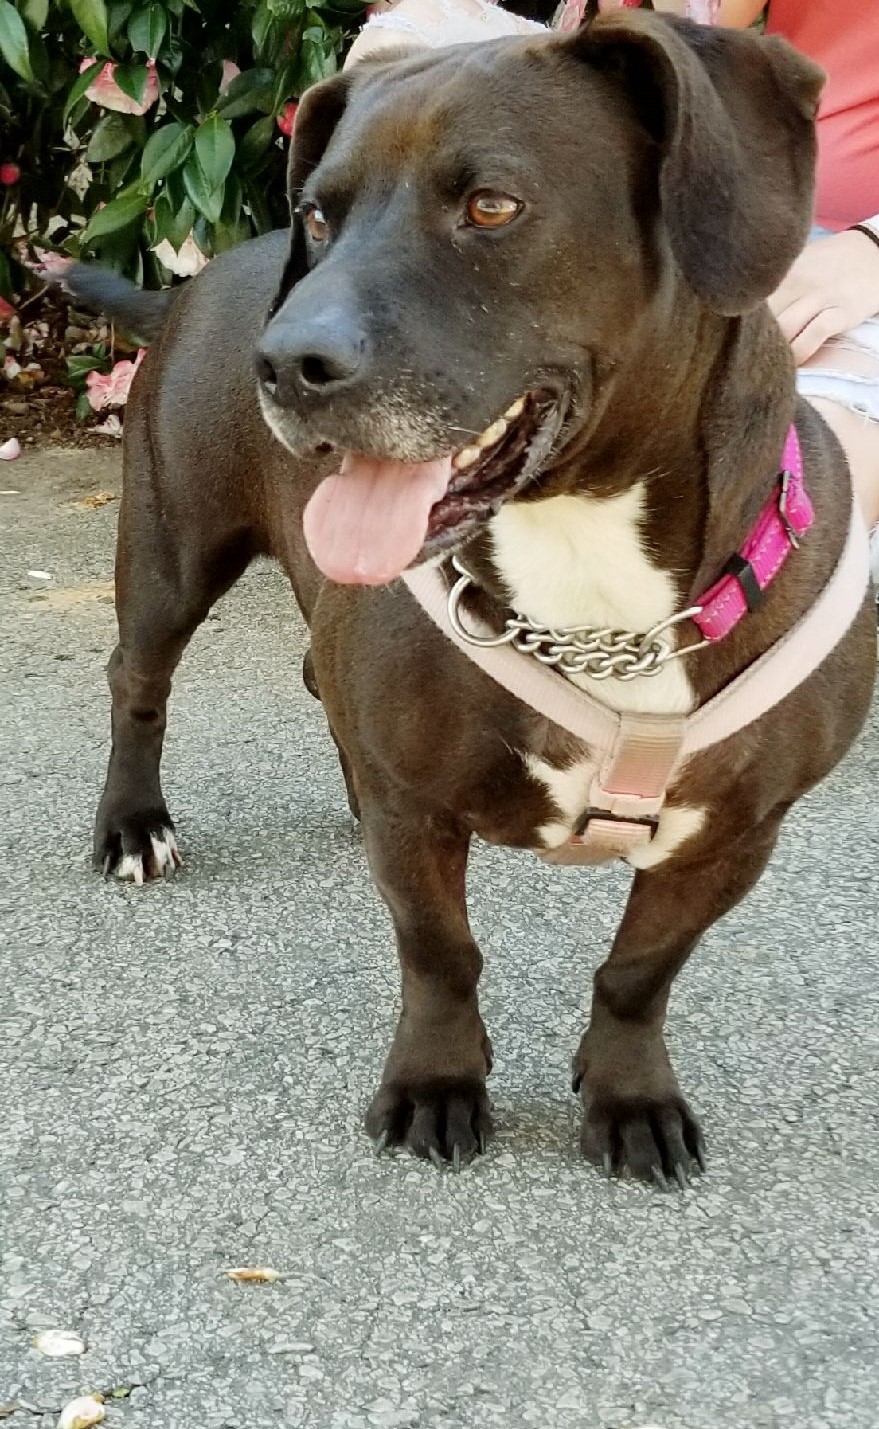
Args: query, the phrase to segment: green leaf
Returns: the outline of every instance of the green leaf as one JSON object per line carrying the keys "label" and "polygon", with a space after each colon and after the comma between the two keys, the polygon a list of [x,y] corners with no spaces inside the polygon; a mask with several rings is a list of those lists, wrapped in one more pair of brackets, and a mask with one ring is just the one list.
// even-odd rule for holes
{"label": "green leaf", "polygon": [[109,365],[106,356],[87,353],[70,355],[66,358],[67,378],[70,385],[81,385],[86,375],[92,371],[108,371]]}
{"label": "green leaf", "polygon": [[262,52],[274,23],[274,18],[263,0],[254,13],[252,24],[252,36],[254,47],[257,53]]}
{"label": "green leaf", "polygon": [[122,40],[124,45],[123,36],[133,5],[129,0],[119,0],[119,2],[108,5],[108,36],[110,47],[115,53],[118,49]]}
{"label": "green leaf", "polygon": [[262,158],[271,146],[277,132],[274,116],[267,116],[256,121],[243,136],[238,145],[238,154],[241,165],[245,170],[252,169]]}
{"label": "green leaf", "polygon": [[13,5],[7,0],[0,0],[0,52],[7,63],[23,80],[32,81],[34,77],[31,65],[27,32],[23,20]]}
{"label": "green leaf", "polygon": [[152,132],[143,150],[141,161],[141,175],[144,183],[152,185],[179,166],[188,155],[193,141],[193,128],[174,121]]}
{"label": "green leaf", "polygon": [[49,5],[47,0],[23,0],[20,9],[22,17],[27,25],[36,32],[42,31],[46,23]]}
{"label": "green leaf", "polygon": [[167,17],[164,7],[159,4],[151,4],[133,14],[128,26],[128,34],[133,50],[146,52],[153,60],[157,56],[167,31]]}
{"label": "green leaf", "polygon": [[71,87],[66,100],[63,115],[63,121],[65,125],[68,117],[85,92],[100,73],[102,66],[100,61],[79,74]]}
{"label": "green leaf", "polygon": [[272,100],[272,113],[278,113],[283,107],[284,103],[299,91],[296,81],[298,70],[298,66],[288,63],[281,67],[276,74]]}
{"label": "green leaf", "polygon": [[179,249],[192,229],[196,215],[195,207],[188,198],[184,198],[179,209],[175,212],[167,193],[162,193],[156,201],[154,209],[156,233],[159,240],[167,239],[175,249]]}
{"label": "green leaf", "polygon": [[83,241],[89,243],[95,239],[118,231],[127,227],[143,216],[148,206],[148,198],[139,191],[122,192],[92,216],[83,233]]}
{"label": "green leaf", "polygon": [[228,119],[232,119],[261,110],[266,111],[271,107],[273,74],[270,68],[254,68],[241,73],[233,79],[225,93],[217,99],[216,111]]}
{"label": "green leaf", "polygon": [[[222,209],[224,188],[222,183],[218,186],[209,185],[196,154],[191,154],[182,171],[183,185],[187,196],[196,208],[211,224],[219,219]],[[199,139],[196,134],[196,146]]]}
{"label": "green leaf", "polygon": [[[195,135],[195,153],[208,190],[217,190],[221,187],[232,165],[235,154],[235,140],[229,121],[219,115],[215,114],[208,117],[198,128]],[[197,201],[193,199],[206,217],[210,217]]]}
{"label": "green leaf", "polygon": [[72,12],[81,29],[92,43],[99,54],[107,55],[109,49],[108,32],[108,20],[105,0],[70,0]]}
{"label": "green leaf", "polygon": [[236,246],[247,239],[250,235],[250,230],[247,221],[242,218],[230,224],[221,221],[213,226],[213,248],[215,255],[226,251]]}
{"label": "green leaf", "polygon": [[133,137],[123,115],[111,112],[99,120],[92,133],[86,152],[86,158],[91,163],[99,163],[108,161],[123,153],[133,143]]}
{"label": "green leaf", "polygon": [[143,102],[148,76],[147,65],[116,65],[113,77],[121,91],[139,105]]}
{"label": "green leaf", "polygon": [[79,421],[85,421],[97,414],[95,414],[89,401],[87,392],[83,391],[78,395],[75,408],[76,416]]}

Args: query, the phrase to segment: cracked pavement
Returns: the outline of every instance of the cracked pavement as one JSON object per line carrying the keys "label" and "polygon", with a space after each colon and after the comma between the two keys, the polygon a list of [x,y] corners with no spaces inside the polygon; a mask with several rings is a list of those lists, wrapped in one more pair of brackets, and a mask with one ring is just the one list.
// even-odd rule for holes
{"label": "cracked pavement", "polygon": [[[115,638],[110,589],[116,504],[82,504],[96,490],[119,491],[118,450],[32,453],[0,469],[0,532],[0,785],[3,789],[0,984],[3,1089],[0,1111],[0,1399],[12,1428],[55,1425],[61,1404],[90,1389],[104,1392],[111,1429],[372,1429],[376,1427],[587,1429],[876,1429],[879,1394],[879,1238],[877,1234],[879,1007],[877,924],[879,733],[877,717],[835,777],[794,811],[767,876],[746,903],[711,933],[675,988],[668,1040],[686,1093],[704,1117],[709,1175],[683,1196],[605,1182],[577,1156],[577,1104],[568,1091],[569,1058],[580,1033],[590,975],[610,941],[623,903],[627,874],[545,867],[528,855],[478,848],[472,863],[470,909],[486,958],[482,1008],[494,1042],[497,1137],[486,1158],[457,1178],[405,1157],[374,1159],[360,1123],[392,1030],[397,979],[389,920],[372,889],[321,714],[300,683],[303,632],[281,575],[267,565],[252,571],[200,631],[180,669],[172,701],[164,780],[186,865],[173,884],[141,890],[101,882],[89,866],[90,829],[109,744],[104,666]],[[47,1359],[32,1348],[33,1335],[52,1326],[78,1332],[89,1346],[83,1358]],[[273,1284],[233,1284],[221,1272],[236,1265],[273,1267],[284,1277]]]}

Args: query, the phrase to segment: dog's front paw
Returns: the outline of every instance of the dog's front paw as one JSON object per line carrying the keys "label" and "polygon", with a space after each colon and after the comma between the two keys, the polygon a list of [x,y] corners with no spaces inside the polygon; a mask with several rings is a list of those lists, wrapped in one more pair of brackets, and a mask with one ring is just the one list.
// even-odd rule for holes
{"label": "dog's front paw", "polygon": [[607,1175],[626,1174],[654,1183],[666,1191],[672,1179],[683,1189],[687,1186],[690,1176],[705,1169],[704,1144],[699,1124],[686,1102],[679,1094],[651,1097],[629,1097],[606,1091],[591,1091],[585,1079],[580,1086],[575,1076],[574,1090],[580,1090],[585,1110],[580,1140],[583,1153],[591,1162],[603,1167]]}
{"label": "dog's front paw", "polygon": [[93,853],[94,866],[107,878],[115,874],[121,880],[143,885],[146,881],[171,877],[182,863],[176,840],[174,825],[165,807],[131,815],[117,816],[101,810],[95,833]]}
{"label": "dog's front paw", "polygon": [[456,1170],[484,1151],[493,1134],[490,1106],[484,1081],[472,1079],[438,1079],[419,1081],[389,1081],[381,1086],[367,1112],[366,1127],[379,1152],[387,1146],[405,1145],[418,1157],[429,1159],[439,1166],[448,1161]]}

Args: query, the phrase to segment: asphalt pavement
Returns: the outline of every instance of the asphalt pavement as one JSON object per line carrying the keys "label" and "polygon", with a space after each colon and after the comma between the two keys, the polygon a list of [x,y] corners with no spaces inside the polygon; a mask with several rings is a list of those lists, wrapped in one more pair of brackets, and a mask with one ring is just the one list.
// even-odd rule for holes
{"label": "asphalt pavement", "polygon": [[[477,848],[472,862],[470,911],[486,957],[482,1008],[494,1042],[497,1137],[486,1158],[456,1178],[405,1156],[375,1160],[360,1124],[394,1024],[397,978],[389,920],[372,888],[321,713],[299,681],[304,633],[281,575],[267,564],[252,571],[197,635],[174,684],[164,781],[186,865],[174,883],[142,889],[103,883],[89,868],[90,831],[109,744],[104,666],[113,644],[112,561],[120,456],[109,443],[95,454],[46,451],[0,466],[0,1049],[0,1417],[14,1429],[54,1426],[64,1403],[89,1390],[104,1394],[109,1429],[371,1429],[382,1426],[467,1429],[875,1429],[879,1422],[879,915],[879,719],[829,782],[795,809],[768,874],[746,903],[712,932],[676,985],[668,1040],[685,1090],[702,1116],[710,1153],[707,1177],[684,1195],[606,1181],[580,1159],[568,1063],[582,1027],[591,973],[609,944],[625,898],[626,873],[545,867],[528,854]],[[81,1357],[47,1358],[32,1343],[48,1328],[76,1331],[88,1347]],[[236,1266],[272,1268],[279,1280],[240,1284],[223,1273]]]}

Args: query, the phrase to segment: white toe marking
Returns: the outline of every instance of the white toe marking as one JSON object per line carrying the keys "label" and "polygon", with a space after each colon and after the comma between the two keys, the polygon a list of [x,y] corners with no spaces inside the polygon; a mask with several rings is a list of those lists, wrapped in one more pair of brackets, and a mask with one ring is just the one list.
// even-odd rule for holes
{"label": "white toe marking", "polygon": [[[168,827],[163,827],[160,837],[151,833],[150,840],[153,863],[153,876],[161,878],[168,869],[173,873],[182,863],[174,832]],[[142,886],[146,882],[142,855],[123,855],[116,874],[120,880],[133,882],[136,886]]]}
{"label": "white toe marking", "polygon": [[143,885],[144,881],[143,861],[141,855],[125,855],[118,868],[118,878],[123,881],[132,881],[139,886]]}

